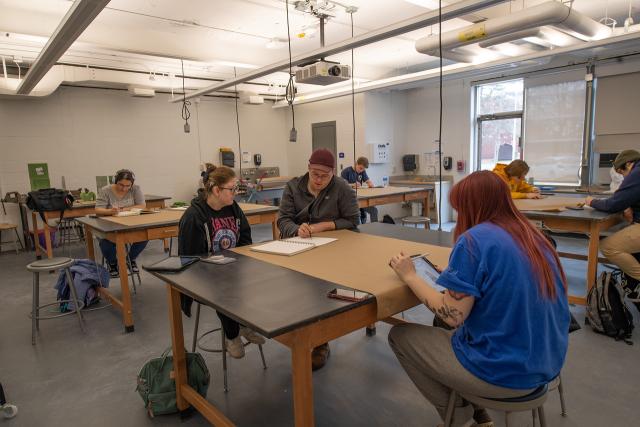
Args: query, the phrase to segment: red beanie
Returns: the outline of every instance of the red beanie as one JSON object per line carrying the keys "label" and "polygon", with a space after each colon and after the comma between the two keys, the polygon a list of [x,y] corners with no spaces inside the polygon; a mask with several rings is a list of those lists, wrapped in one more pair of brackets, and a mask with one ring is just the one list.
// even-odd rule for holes
{"label": "red beanie", "polygon": [[333,169],[335,165],[335,159],[333,153],[327,149],[321,148],[314,151],[309,159],[309,165],[319,165],[327,167]]}

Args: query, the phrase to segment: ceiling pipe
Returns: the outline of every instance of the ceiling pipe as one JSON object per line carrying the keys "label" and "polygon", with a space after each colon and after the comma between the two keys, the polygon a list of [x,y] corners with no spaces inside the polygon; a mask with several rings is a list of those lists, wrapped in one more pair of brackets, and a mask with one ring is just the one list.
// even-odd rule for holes
{"label": "ceiling pipe", "polygon": [[[311,52],[293,57],[291,61],[292,67],[309,62],[393,37],[438,23],[440,13],[436,10],[428,12],[406,20],[348,39]],[[187,94],[185,98],[188,99],[200,96],[216,90],[224,89],[257,78],[265,76],[289,67],[289,60],[285,59],[234,78]],[[443,22],[457,17],[466,15],[491,6],[510,1],[511,0],[464,0],[449,6],[443,7],[441,13]],[[183,98],[170,101],[173,102],[182,102]]]}
{"label": "ceiling pipe", "polygon": [[[531,7],[508,15],[490,19],[483,22],[443,33],[442,38],[442,50],[449,50],[492,38],[506,35],[513,32],[526,30],[548,25],[560,26],[593,39],[601,38],[611,33],[610,28],[601,24],[586,16],[556,1],[552,1]],[[415,47],[418,52],[433,56],[437,56],[439,46],[438,37],[425,37],[416,41]]]}
{"label": "ceiling pipe", "polygon": [[462,50],[455,50],[457,51],[449,50],[443,50],[442,58],[450,60],[455,62],[462,63],[473,63],[476,55],[474,53]]}
{"label": "ceiling pipe", "polygon": [[28,73],[18,86],[16,93],[20,95],[26,95],[30,93],[53,66],[96,17],[106,6],[110,0],[83,0],[74,2],[73,4],[30,68]]}

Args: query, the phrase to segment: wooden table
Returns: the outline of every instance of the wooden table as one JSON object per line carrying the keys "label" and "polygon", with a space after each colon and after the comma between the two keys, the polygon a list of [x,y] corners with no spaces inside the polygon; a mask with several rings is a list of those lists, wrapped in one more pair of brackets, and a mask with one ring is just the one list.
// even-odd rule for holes
{"label": "wooden table", "polygon": [[573,232],[585,234],[589,237],[588,252],[587,256],[565,252],[559,252],[559,256],[572,259],[587,260],[586,285],[586,292],[585,296],[568,295],[569,302],[575,304],[586,305],[586,294],[595,283],[599,261],[607,262],[598,256],[600,233],[618,223],[622,220],[621,215],[601,212],[585,206],[583,210],[570,210],[565,206],[574,206],[579,202],[583,201],[583,197],[569,197],[551,196],[544,199],[521,199],[515,200],[515,204],[528,219],[541,221],[542,226],[553,231]]}
{"label": "wooden table", "polygon": [[[116,298],[105,288],[99,288],[100,293],[116,307],[122,311],[124,328],[126,332],[134,332],[133,314],[129,287],[125,245],[145,241],[178,237],[179,222],[185,210],[176,210],[166,209],[154,214],[125,217],[107,217],[97,218],[83,217],[76,220],[84,226],[88,258],[95,260],[95,253],[93,236],[113,242],[116,246],[116,253],[118,264],[121,292],[121,299]],[[274,239],[278,238],[276,224],[278,207],[250,204],[239,204],[245,213],[250,224],[271,223]]]}
{"label": "wooden table", "polygon": [[357,188],[357,198],[359,207],[362,208],[387,204],[415,201],[422,203],[423,209],[423,216],[428,218],[430,213],[430,208],[429,199],[433,189],[422,188],[398,187],[393,187],[389,186],[380,188]]}
{"label": "wooden table", "polygon": [[[218,427],[235,425],[222,412],[201,396],[188,384],[185,359],[184,334],[180,301],[180,294],[186,294],[210,306],[268,338],[276,340],[291,350],[294,417],[296,426],[314,426],[314,420],[311,352],[314,347],[367,326],[380,318],[380,301],[373,297],[357,302],[348,302],[327,298],[327,291],[343,285],[320,278],[313,272],[305,273],[248,256],[244,248],[235,248],[231,254],[238,261],[222,266],[198,262],[183,272],[171,275],[152,273],[167,284],[174,368],[173,375],[176,385],[178,410],[185,410],[191,404],[210,422]],[[384,269],[385,275],[400,293],[402,302],[393,309],[396,313],[410,308],[420,303],[387,266],[376,259],[375,274]],[[345,255],[334,253],[347,249],[350,235],[362,234],[344,231],[324,233],[337,236],[348,244],[335,252],[328,248],[338,242],[300,254],[295,257],[312,256],[315,250],[318,258],[323,258],[322,252],[334,258]],[[368,264],[360,264],[348,270],[360,269],[356,274],[367,274],[372,267]],[[385,239],[392,246],[402,245],[415,248],[417,243]],[[412,237],[436,233],[425,230],[414,230]],[[431,235],[437,241],[449,241],[449,236],[441,234]],[[392,324],[403,323],[400,319],[388,317],[382,319]],[[386,247],[377,258],[390,256]],[[377,229],[387,224],[376,224],[376,234],[387,235]],[[430,250],[442,250],[430,245]],[[422,240],[418,239],[420,246],[424,249]],[[388,225],[389,230],[398,226]]]}
{"label": "wooden table", "polygon": [[[45,219],[43,226],[45,246],[43,248],[39,242],[39,233],[40,229],[38,225],[38,219],[40,216],[38,212],[32,211],[32,218],[33,240],[37,258],[41,259],[41,252],[45,252],[48,258],[53,258],[53,251],[51,237],[51,228],[47,222],[53,219],[57,220],[60,219],[60,211],[54,211],[42,212]],[[89,215],[95,214],[95,201],[90,202],[78,202],[74,203],[73,207],[64,211],[63,218],[77,218]],[[167,201],[171,197],[151,195],[145,195],[145,200],[147,208],[151,209],[158,208],[164,208],[166,199]]]}

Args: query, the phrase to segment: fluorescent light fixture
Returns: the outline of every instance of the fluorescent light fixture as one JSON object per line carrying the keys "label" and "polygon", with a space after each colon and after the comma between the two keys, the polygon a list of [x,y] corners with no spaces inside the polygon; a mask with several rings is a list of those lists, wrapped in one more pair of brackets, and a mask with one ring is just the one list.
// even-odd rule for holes
{"label": "fluorescent light fixture", "polygon": [[282,48],[286,45],[284,40],[282,40],[278,38],[271,38],[264,46],[268,49],[277,49]]}
{"label": "fluorescent light fixture", "polygon": [[[438,0],[405,0],[405,2],[432,10],[436,10],[439,8],[439,4]],[[443,7],[447,5],[447,2],[442,1],[442,5]]]}
{"label": "fluorescent light fixture", "polygon": [[210,61],[211,64],[223,66],[239,68],[246,69],[255,69],[259,68],[257,65],[238,62],[220,60]]}

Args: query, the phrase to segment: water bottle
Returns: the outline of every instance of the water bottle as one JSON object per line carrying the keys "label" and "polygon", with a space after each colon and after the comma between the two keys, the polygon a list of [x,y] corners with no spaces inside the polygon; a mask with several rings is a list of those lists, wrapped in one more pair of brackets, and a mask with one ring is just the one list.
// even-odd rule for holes
{"label": "water bottle", "polygon": [[389,182],[389,177],[387,176],[383,176],[382,178],[382,182],[384,187],[388,186]]}

